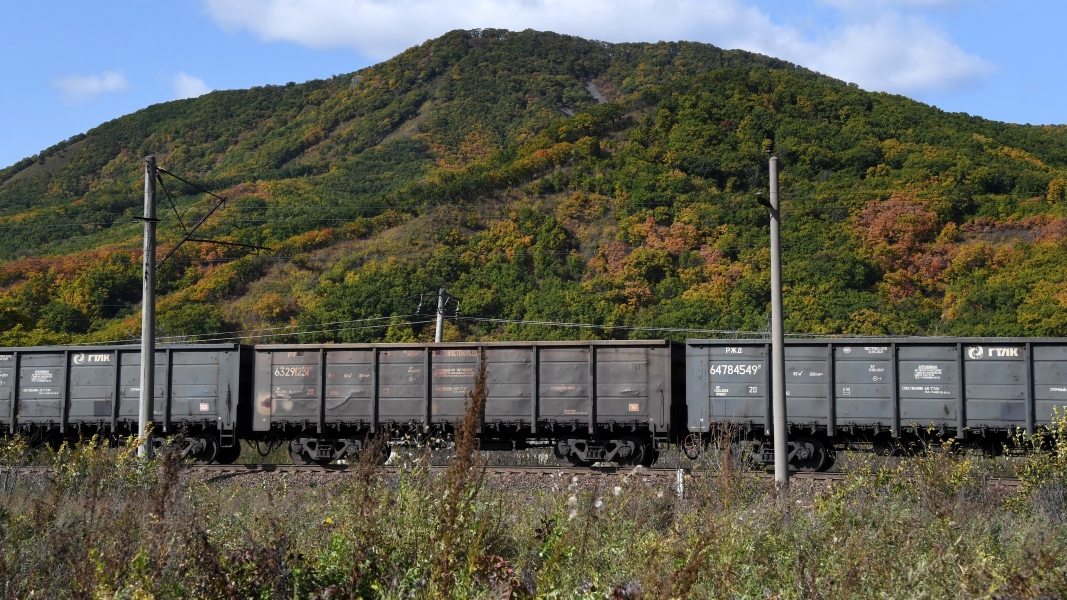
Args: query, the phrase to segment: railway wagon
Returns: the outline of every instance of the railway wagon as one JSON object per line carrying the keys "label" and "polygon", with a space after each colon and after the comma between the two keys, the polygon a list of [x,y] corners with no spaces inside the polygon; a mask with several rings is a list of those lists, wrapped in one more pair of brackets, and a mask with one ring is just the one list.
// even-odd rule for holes
{"label": "railway wagon", "polygon": [[[785,374],[791,462],[804,470],[821,470],[833,465],[834,448],[868,444],[885,451],[925,436],[931,431],[958,438],[963,443],[996,452],[1017,429],[1033,433],[1036,427],[1050,423],[1054,408],[1067,405],[1067,340],[1031,338],[888,338],[880,339],[790,339],[784,344]],[[768,443],[771,433],[771,348],[768,340],[692,340],[686,342],[688,429],[685,451],[693,455],[717,425],[727,424],[750,435],[755,459],[773,462],[773,451]]]}
{"label": "railway wagon", "polygon": [[[23,433],[33,442],[57,444],[63,440],[75,440],[95,434],[112,437],[137,433],[140,396],[140,346],[116,346],[0,348],[0,427],[10,433]],[[232,344],[159,346],[155,360],[154,421],[157,433],[172,434],[184,431],[183,453],[201,462],[234,462],[240,451],[235,434],[240,420],[239,404],[251,405],[247,399],[242,400],[242,364],[245,378],[249,378],[251,350]]]}
{"label": "railway wagon", "polygon": [[665,447],[685,424],[683,346],[664,340],[636,341],[443,343],[397,344],[257,345],[254,350],[255,372],[254,406],[248,438],[289,443],[294,463],[323,462],[356,456],[372,435],[416,442],[447,442],[454,433],[454,425],[464,413],[466,396],[472,389],[484,355],[487,398],[479,433],[482,448],[503,450],[551,445],[558,460],[568,465],[587,465],[600,460],[627,464],[652,464],[657,448]]}

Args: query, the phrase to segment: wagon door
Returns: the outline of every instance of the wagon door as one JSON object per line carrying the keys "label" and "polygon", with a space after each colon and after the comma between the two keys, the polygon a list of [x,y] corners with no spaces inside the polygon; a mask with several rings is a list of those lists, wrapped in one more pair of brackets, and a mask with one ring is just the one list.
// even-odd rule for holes
{"label": "wagon door", "polygon": [[319,421],[320,383],[319,359],[321,354],[316,350],[271,350],[256,352],[256,417],[253,430],[260,431],[269,430],[272,423],[303,423],[309,425],[317,425]]}
{"label": "wagon door", "polygon": [[[137,423],[139,418],[141,365],[139,352],[121,352],[120,357],[120,394],[118,420],[122,422]],[[165,412],[166,352],[156,352],[154,366],[153,423],[158,424],[163,422]]]}
{"label": "wagon door", "polygon": [[70,382],[69,390],[70,396],[68,422],[110,422],[112,415],[117,357],[116,352],[78,352],[71,355]]}
{"label": "wagon door", "polygon": [[873,425],[895,430],[895,418],[893,396],[893,377],[894,369],[891,345],[844,345],[834,347],[834,367],[835,420],[838,427],[854,425],[867,426]]}
{"label": "wagon door", "polygon": [[327,423],[348,422],[361,422],[370,423],[373,418],[373,349],[359,350],[331,351],[327,353],[326,392],[325,418]]}
{"label": "wagon door", "polygon": [[0,354],[0,424],[4,425],[6,429],[10,429],[13,422],[14,414],[14,391],[16,382],[15,371],[15,357],[13,353]]}
{"label": "wagon door", "polygon": [[966,425],[971,428],[993,427],[1000,428],[1013,427],[1026,428],[1027,366],[1024,345],[983,344],[978,345],[965,345],[964,350],[966,405],[965,411]]}
{"label": "wagon door", "polygon": [[736,346],[725,345],[709,347],[708,369],[708,391],[710,398],[712,420],[716,422],[749,423],[763,424],[767,421],[769,400],[768,389],[767,350],[765,346]]}
{"label": "wagon door", "polygon": [[426,425],[428,394],[426,371],[427,361],[427,350],[417,349],[381,350],[379,357],[379,421],[384,422],[407,423],[418,423]]}
{"label": "wagon door", "polygon": [[533,421],[533,385],[534,381],[533,364],[534,348],[486,348],[486,377],[487,397],[485,411],[485,422],[524,423]]}
{"label": "wagon door", "polygon": [[[649,361],[647,348],[622,348],[600,347],[597,351],[597,421],[601,424],[612,422],[622,423],[641,422],[647,423],[649,418],[662,419],[662,414],[650,415],[649,406]],[[662,396],[664,392],[661,387],[656,403],[662,407]]]}
{"label": "wagon door", "polygon": [[56,424],[62,423],[64,403],[66,368],[66,352],[24,354],[21,358],[19,381],[19,394],[18,419],[21,422],[42,423],[49,422]]}
{"label": "wagon door", "polygon": [[814,346],[786,345],[784,349],[786,398],[787,404],[786,414],[790,423],[828,425],[829,409],[829,352],[826,345]]}
{"label": "wagon door", "polygon": [[957,426],[959,421],[959,382],[958,351],[956,346],[915,345],[911,346],[898,346],[898,386],[901,425],[922,427],[935,426]]}
{"label": "wagon door", "polygon": [[228,415],[236,390],[229,389],[229,373],[223,371],[220,359],[222,353],[217,351],[184,351],[176,350],[171,352],[170,361],[170,421],[178,423],[185,421],[192,422],[217,419],[221,415]]}
{"label": "wagon door", "polygon": [[540,349],[539,374],[539,395],[540,401],[539,418],[546,421],[584,424],[588,425],[590,417],[591,395],[590,349],[586,347],[579,348],[565,347],[563,348],[544,348]]}
{"label": "wagon door", "polygon": [[431,351],[432,357],[432,406],[431,417],[435,423],[451,424],[464,415],[467,393],[473,390],[476,374],[479,367],[480,355],[478,349],[470,348],[461,349],[439,349]]}
{"label": "wagon door", "polygon": [[1062,418],[1067,409],[1067,346],[1052,346],[1034,345],[1032,350],[1033,360],[1034,419],[1036,426],[1051,424],[1054,410],[1058,409]]}

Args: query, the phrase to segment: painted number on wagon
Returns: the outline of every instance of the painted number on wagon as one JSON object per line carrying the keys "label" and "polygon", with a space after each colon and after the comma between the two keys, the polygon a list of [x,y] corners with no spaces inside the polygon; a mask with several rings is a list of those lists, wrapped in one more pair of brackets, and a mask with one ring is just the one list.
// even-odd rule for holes
{"label": "painted number on wagon", "polygon": [[274,371],[274,376],[281,377],[307,377],[312,375],[313,366],[277,366]]}
{"label": "painted number on wagon", "polygon": [[757,375],[762,368],[762,364],[714,364],[710,366],[710,375]]}

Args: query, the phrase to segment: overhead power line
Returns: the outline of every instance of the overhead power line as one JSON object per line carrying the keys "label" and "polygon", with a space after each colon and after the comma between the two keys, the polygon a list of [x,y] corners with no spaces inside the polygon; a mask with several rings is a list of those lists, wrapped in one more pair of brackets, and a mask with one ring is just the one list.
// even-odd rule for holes
{"label": "overhead power line", "polygon": [[[223,206],[228,199],[217,195],[187,180],[160,167],[156,167],[156,177],[164,191],[185,233],[184,237],[158,262],[157,267],[161,265],[181,247],[187,241],[210,243],[247,248],[251,251],[271,250],[262,246],[233,242],[192,238],[193,234],[216,212]],[[168,175],[209,195],[218,201],[190,228],[186,228],[169,192],[163,184],[163,180],[160,173]]]}
{"label": "overhead power line", "polygon": [[[400,326],[421,325],[436,322],[431,319],[374,324],[346,327],[328,328],[323,326],[338,324],[367,323],[416,316],[411,314],[323,323],[318,328],[290,329],[295,326],[285,326],[183,336],[164,336],[156,338],[157,343],[214,343],[269,338],[378,329]],[[588,329],[680,333],[761,338],[768,336],[767,331],[751,330],[614,325],[604,324],[514,319],[504,319],[469,317],[457,317],[456,320],[489,323]],[[848,334],[785,333],[787,337],[822,339],[849,338],[879,338],[884,336]],[[137,342],[137,337],[128,339],[87,342],[72,345],[111,345]],[[236,335],[249,332],[254,335]]]}
{"label": "overhead power line", "polygon": [[[543,321],[465,317],[459,317],[459,320],[496,323],[541,326],[566,327],[592,329],[608,329],[632,331],[652,331],[674,333],[696,333],[722,335],[731,335],[764,337],[769,333],[765,331],[714,329],[667,327],[612,325],[600,324],[578,323]],[[788,337],[809,338],[839,338],[843,337],[854,338],[878,338],[883,336],[839,334],[785,333]]]}
{"label": "overhead power line", "polygon": [[[245,330],[241,332],[221,332],[213,334],[197,334],[186,336],[164,336],[155,339],[157,343],[179,343],[188,341],[205,344],[228,341],[237,341],[250,338],[264,338],[339,332],[369,329],[378,329],[399,326],[423,324],[433,322],[432,320],[422,320],[351,327],[291,330],[259,335],[245,336],[233,335],[237,333],[242,333],[271,330],[276,328],[266,328],[262,330]],[[107,345],[131,343],[138,341],[138,337],[125,339],[88,342],[70,345]],[[397,317],[382,317],[373,319],[368,319],[364,322],[395,319]],[[336,323],[353,323],[362,321],[342,321]]]}
{"label": "overhead power line", "polygon": [[[299,334],[305,332],[297,329],[301,325],[288,325],[284,326],[270,327],[224,332],[209,334],[197,334],[182,336],[169,336],[157,337],[157,341],[163,341],[171,339],[177,340],[182,339],[188,340],[190,339],[209,338],[220,335],[231,335],[245,333],[258,334],[258,332],[277,331],[282,331],[277,335],[282,335]],[[408,318],[417,314],[409,314],[386,317],[381,317],[362,319],[357,319],[320,323],[316,325],[319,327],[325,327],[335,325],[345,325],[355,323],[373,322],[377,321]],[[326,331],[321,329],[319,330],[306,330],[312,333]],[[258,337],[256,335],[247,337]],[[310,325],[304,325],[305,328]]]}

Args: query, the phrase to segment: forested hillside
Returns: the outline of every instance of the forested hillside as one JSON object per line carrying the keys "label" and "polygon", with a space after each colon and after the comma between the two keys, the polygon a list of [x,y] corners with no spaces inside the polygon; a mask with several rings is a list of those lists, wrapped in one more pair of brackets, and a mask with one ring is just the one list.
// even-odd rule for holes
{"label": "forested hillside", "polygon": [[[156,154],[159,165],[229,199],[197,236],[266,246],[258,255],[220,244],[188,244],[163,265],[159,280],[160,335],[279,341],[399,341],[433,336],[416,311],[421,295],[445,287],[460,300],[460,316],[447,330],[448,339],[480,339],[663,336],[653,328],[761,331],[769,310],[768,216],[753,196],[766,182],[767,149],[782,160],[784,275],[787,332],[820,334],[1067,335],[1067,128],[1011,125],[943,111],[898,96],[872,93],[776,59],[694,43],[607,44],[545,32],[454,31],[375,66],[329,80],[222,92],[156,105],[97,127],[4,170],[0,180],[0,345],[122,340],[139,335],[140,224],[143,155]],[[168,177],[160,194],[160,257],[179,239],[180,225],[203,216],[212,198]],[[611,327],[576,329],[528,322],[578,322]]]}

